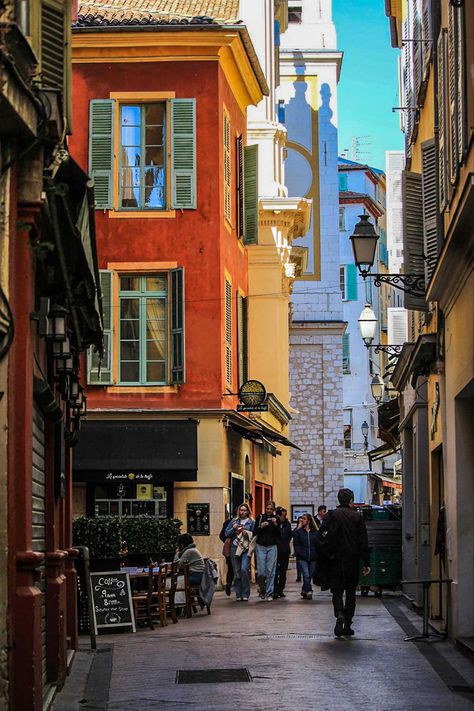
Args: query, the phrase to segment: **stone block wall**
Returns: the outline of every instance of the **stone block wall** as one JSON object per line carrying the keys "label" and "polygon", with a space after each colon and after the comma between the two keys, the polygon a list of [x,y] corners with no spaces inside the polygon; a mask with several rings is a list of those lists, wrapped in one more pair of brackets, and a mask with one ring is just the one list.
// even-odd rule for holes
{"label": "stone block wall", "polygon": [[336,493],[344,484],[344,459],[342,403],[342,340],[343,324],[296,322],[291,325],[290,336],[290,376],[291,406],[299,412],[293,415],[289,437],[304,451],[291,450],[290,467],[291,504],[314,504],[316,512],[318,505],[323,503],[331,508],[336,506]]}

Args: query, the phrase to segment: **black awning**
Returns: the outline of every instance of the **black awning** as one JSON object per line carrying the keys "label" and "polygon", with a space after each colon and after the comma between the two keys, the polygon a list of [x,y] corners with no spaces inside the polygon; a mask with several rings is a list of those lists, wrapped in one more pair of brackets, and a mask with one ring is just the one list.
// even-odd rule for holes
{"label": "black awning", "polygon": [[134,473],[143,476],[148,473],[152,474],[154,481],[197,480],[198,459],[197,448],[197,420],[89,420],[82,425],[80,439],[73,453],[73,470],[75,479],[85,481],[100,479],[104,481],[103,472],[118,475]]}

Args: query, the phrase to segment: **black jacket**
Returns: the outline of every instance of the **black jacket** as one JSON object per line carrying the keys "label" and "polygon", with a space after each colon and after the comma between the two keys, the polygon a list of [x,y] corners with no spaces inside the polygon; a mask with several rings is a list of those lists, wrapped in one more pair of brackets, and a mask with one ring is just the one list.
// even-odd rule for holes
{"label": "black jacket", "polygon": [[[257,538],[257,544],[262,545],[267,547],[276,545],[280,536],[280,530],[277,524],[268,519],[277,518],[274,516],[269,516],[266,514],[260,514],[256,519],[253,531]],[[261,528],[261,523],[266,521],[269,520],[268,526]]]}
{"label": "black jacket", "polygon": [[315,561],[317,557],[317,550],[318,534],[317,530],[307,530],[303,528],[298,528],[294,530],[293,539],[295,555],[298,560],[303,560],[309,562]]}
{"label": "black jacket", "polygon": [[278,527],[280,531],[280,536],[277,541],[278,551],[279,555],[290,555],[290,543],[292,539],[293,535],[293,531],[290,523],[287,519],[283,522],[279,522]]}
{"label": "black jacket", "polygon": [[346,587],[355,587],[358,582],[360,562],[365,566],[370,566],[370,553],[368,545],[367,533],[364,519],[357,511],[346,505],[342,505],[337,508],[328,512],[325,521],[318,534],[321,541],[318,556],[329,559],[328,573],[329,577],[329,584],[331,588]]}

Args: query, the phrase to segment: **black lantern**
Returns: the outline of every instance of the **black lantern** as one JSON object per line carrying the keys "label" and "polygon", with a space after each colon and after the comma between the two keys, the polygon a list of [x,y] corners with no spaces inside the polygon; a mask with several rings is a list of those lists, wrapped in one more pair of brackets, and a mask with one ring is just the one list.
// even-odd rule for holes
{"label": "black lantern", "polygon": [[364,421],[361,426],[361,430],[364,440],[364,448],[367,449],[368,445],[368,435],[369,429],[368,422]]}
{"label": "black lantern", "polygon": [[55,342],[59,341],[59,342],[67,340],[67,319],[68,313],[67,309],[60,305],[53,305],[50,309],[48,314],[49,324],[49,331],[48,338]]}
{"label": "black lantern", "polygon": [[71,349],[70,340],[68,336],[63,340],[54,340],[52,346],[53,358],[62,359],[67,358],[71,356]]}
{"label": "black lantern", "polygon": [[371,392],[373,397],[377,404],[381,402],[383,398],[385,389],[385,384],[383,380],[380,375],[375,375],[371,382]]}
{"label": "black lantern", "polygon": [[77,379],[72,378],[71,380],[69,392],[70,396],[70,400],[75,401],[77,400],[79,396],[81,391],[81,387]]}
{"label": "black lantern", "polygon": [[59,375],[70,375],[74,374],[75,370],[74,365],[74,359],[71,353],[69,356],[57,358],[56,363],[56,373]]}
{"label": "black lantern", "polygon": [[355,263],[363,277],[366,278],[369,273],[371,268],[374,264],[377,242],[379,238],[372,223],[369,222],[369,215],[359,215],[360,221],[355,225],[354,232],[350,237],[351,240]]}

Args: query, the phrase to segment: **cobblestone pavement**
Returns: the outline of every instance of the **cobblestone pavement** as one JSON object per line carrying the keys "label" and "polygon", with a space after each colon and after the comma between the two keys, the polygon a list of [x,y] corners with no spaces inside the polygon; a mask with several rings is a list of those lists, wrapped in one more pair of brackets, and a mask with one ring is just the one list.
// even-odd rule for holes
{"label": "cobblestone pavement", "polygon": [[[334,638],[331,600],[329,593],[317,593],[312,601],[301,600],[297,586],[292,583],[285,599],[268,602],[258,601],[253,589],[249,603],[238,602],[219,593],[215,596],[211,617],[203,613],[165,628],[99,637],[100,654],[93,654],[84,647],[79,654],[65,688],[57,698],[53,711],[80,709],[106,709],[113,711],[160,709],[208,709],[223,711],[234,709],[236,705],[259,709],[274,708],[291,711],[325,710],[414,711],[425,709],[473,710],[474,666],[448,642],[413,643],[404,641],[405,634],[421,627],[421,619],[408,611],[398,598],[357,598],[354,638]],[[175,684],[177,670],[247,668],[251,675],[251,682]],[[405,631],[399,625],[387,608],[392,608]],[[452,692],[450,685],[464,693]]]}

